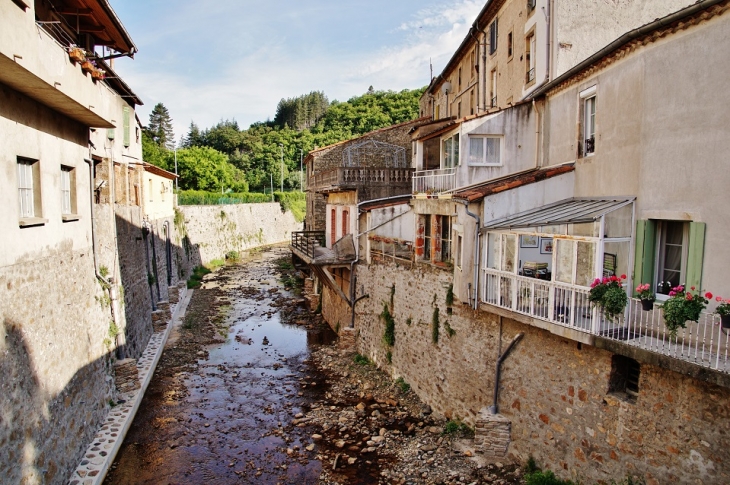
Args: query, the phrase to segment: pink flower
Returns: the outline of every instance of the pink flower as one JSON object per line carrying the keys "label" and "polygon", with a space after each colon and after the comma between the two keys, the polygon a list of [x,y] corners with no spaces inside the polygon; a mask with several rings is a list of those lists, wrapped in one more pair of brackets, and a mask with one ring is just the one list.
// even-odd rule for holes
{"label": "pink flower", "polygon": [[691,301],[693,298],[693,297],[691,293],[687,293],[686,295],[686,299],[687,301]]}
{"label": "pink flower", "polygon": [[713,296],[711,292],[707,292],[706,294],[705,292],[705,298],[708,298],[706,299],[710,300],[714,297]]}
{"label": "pink flower", "polygon": [[696,289],[695,286],[692,286],[690,289],[693,291]]}
{"label": "pink flower", "polygon": [[717,302],[722,302],[723,300],[721,296],[717,296],[716,299]]}
{"label": "pink flower", "polygon": [[669,292],[669,296],[671,297],[676,296],[677,292],[676,292],[673,290]]}
{"label": "pink flower", "polygon": [[682,292],[684,291],[684,286],[680,285],[677,287],[677,291]]}

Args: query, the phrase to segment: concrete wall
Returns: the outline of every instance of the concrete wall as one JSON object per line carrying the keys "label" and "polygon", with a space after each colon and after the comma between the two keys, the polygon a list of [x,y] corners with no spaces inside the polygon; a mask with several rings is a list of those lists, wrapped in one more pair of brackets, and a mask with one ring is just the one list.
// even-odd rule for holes
{"label": "concrete wall", "polygon": [[292,232],[302,230],[302,224],[296,221],[291,212],[283,212],[279,203],[258,203],[215,206],[181,206],[177,209],[183,214],[186,234],[192,247],[199,253],[200,261],[206,263],[214,259],[223,258],[230,251],[241,251],[259,246],[290,241]]}
{"label": "concrete wall", "polygon": [[730,150],[730,141],[724,128],[730,124],[730,112],[719,107],[730,105],[730,94],[726,88],[728,72],[725,60],[730,49],[730,14],[724,13],[687,29],[679,31],[642,47],[549,97],[547,114],[550,131],[546,142],[549,160],[553,163],[575,160],[577,156],[579,92],[587,87],[596,86],[596,146],[594,155],[577,159],[575,175],[575,196],[636,195],[636,218],[706,222],[703,274],[703,287],[721,295],[730,294],[730,286],[723,268],[730,259],[730,249],[726,240],[730,214],[717,208],[730,202],[726,188],[730,182],[725,161]]}
{"label": "concrete wall", "polygon": [[[358,265],[358,282],[371,297],[358,304],[356,325],[359,352],[371,358],[394,377],[402,377],[423,400],[444,416],[463,419],[472,425],[479,410],[492,404],[496,359],[518,332],[526,334],[503,364],[499,400],[499,412],[513,423],[509,456],[522,462],[532,454],[540,465],[552,469],[563,478],[578,477],[583,481],[620,479],[628,473],[645,476],[648,483],[725,483],[729,480],[730,466],[724,455],[730,443],[730,422],[727,418],[730,401],[730,390],[709,384],[648,364],[641,364],[638,399],[633,404],[607,392],[612,356],[610,352],[574,342],[508,319],[497,316],[456,305],[451,316],[446,313],[445,296],[450,279],[450,273],[420,265],[411,271],[391,264]],[[395,345],[387,349],[383,342],[384,322],[379,317],[384,303],[389,301],[392,284],[395,288],[393,311],[396,324]],[[435,306],[439,308],[440,333],[437,345],[432,340],[432,323]],[[392,352],[392,365],[387,364],[386,351]],[[450,337],[446,323],[454,332]]]}

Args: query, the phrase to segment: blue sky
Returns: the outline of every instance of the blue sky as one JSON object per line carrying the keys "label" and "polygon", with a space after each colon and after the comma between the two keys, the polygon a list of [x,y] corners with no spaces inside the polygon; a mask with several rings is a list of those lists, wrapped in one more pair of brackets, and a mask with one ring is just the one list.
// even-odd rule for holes
{"label": "blue sky", "polygon": [[273,118],[278,100],[320,90],[330,99],[343,101],[365,92],[371,84],[377,90],[398,90],[426,86],[429,81],[429,57],[437,76],[463,39],[483,4],[484,0],[351,0],[282,0],[269,2],[244,0],[111,0],[111,4],[140,50],[133,60],[122,58],[116,62],[115,69],[146,104],[138,109],[140,120],[146,125],[151,108],[160,101],[170,110],[177,138],[186,133],[191,121],[206,129],[223,119],[235,119],[241,128],[247,128],[251,123]]}

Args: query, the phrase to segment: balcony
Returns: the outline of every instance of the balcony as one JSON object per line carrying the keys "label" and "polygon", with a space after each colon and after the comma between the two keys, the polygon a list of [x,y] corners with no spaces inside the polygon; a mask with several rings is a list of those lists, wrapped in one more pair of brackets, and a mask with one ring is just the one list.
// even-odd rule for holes
{"label": "balcony", "polygon": [[480,300],[486,307],[493,306],[591,336],[597,337],[725,373],[730,373],[730,362],[728,355],[730,337],[722,332],[717,314],[703,313],[698,322],[687,322],[687,328],[679,330],[676,339],[671,338],[664,324],[662,310],[656,306],[650,311],[643,311],[640,300],[630,299],[624,314],[615,320],[606,319],[588,300],[590,288],[571,285],[508,273],[483,267]]}
{"label": "balcony", "polygon": [[291,234],[291,248],[300,253],[300,256],[305,256],[310,259],[314,259],[316,256],[317,249],[326,247],[326,237],[324,231],[298,231]]}
{"label": "balcony", "polygon": [[456,188],[456,168],[448,168],[432,170],[416,171],[413,175],[412,193],[416,194],[425,194],[438,195],[452,191]]}
{"label": "balcony", "polygon": [[344,189],[355,189],[361,187],[387,187],[395,189],[402,189],[405,193],[410,188],[413,171],[411,168],[379,168],[357,167],[340,167],[313,174],[309,179],[308,188],[316,192],[325,192]]}

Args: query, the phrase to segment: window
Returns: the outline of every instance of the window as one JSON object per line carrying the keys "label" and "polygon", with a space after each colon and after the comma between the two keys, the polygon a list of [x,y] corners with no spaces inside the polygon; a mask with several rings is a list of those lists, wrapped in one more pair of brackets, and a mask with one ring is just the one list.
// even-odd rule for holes
{"label": "window", "polygon": [[349,211],[347,210],[343,210],[342,215],[342,232],[343,236],[348,234],[350,233],[349,228]]}
{"label": "window", "polygon": [[474,113],[475,97],[474,95],[475,93],[473,88],[470,92],[470,115],[473,115]]}
{"label": "window", "polygon": [[534,32],[527,36],[526,41],[526,54],[525,62],[526,74],[526,78],[525,83],[529,84],[535,81],[535,62],[536,44]]}
{"label": "window", "polygon": [[508,58],[512,58],[513,56],[513,33],[511,30],[507,35],[507,50]]}
{"label": "window", "polygon": [[458,72],[458,88],[459,92],[461,92],[462,84],[462,69],[463,68],[459,67]]}
{"label": "window", "polygon": [[436,263],[452,261],[452,224],[451,217],[440,215],[424,214],[419,217],[417,232],[416,250],[416,254],[419,259],[425,262],[434,262]]}
{"label": "window", "polygon": [[688,238],[689,234],[688,223],[676,221],[659,221],[658,226],[658,240],[656,269],[657,293],[666,294],[674,287],[685,282],[687,261]]}
{"label": "window", "polygon": [[331,210],[330,225],[330,247],[332,247],[336,241],[336,221],[337,223],[336,215],[336,211],[333,207]]}
{"label": "window", "polygon": [[593,155],[595,148],[595,125],[596,103],[596,86],[594,86],[580,93],[582,110],[581,115],[581,138],[580,149],[582,157]]}
{"label": "window", "polygon": [[456,266],[461,269],[462,265],[463,237],[462,234],[456,234],[456,242],[454,248],[454,262]]}
{"label": "window", "polygon": [[427,261],[431,261],[432,250],[431,252],[432,237],[432,233],[431,214],[423,215],[423,238],[424,242],[423,247],[424,252],[423,255],[423,259]]}
{"label": "window", "polygon": [[495,18],[493,22],[490,24],[489,31],[489,51],[490,55],[495,53],[497,48],[498,28],[498,20]]}
{"label": "window", "polygon": [[35,216],[34,205],[34,199],[33,166],[36,162],[30,160],[20,159],[18,161],[18,184],[20,205],[19,206],[21,218],[30,218]]}
{"label": "window", "polygon": [[477,136],[469,135],[469,165],[501,165],[500,150],[500,145],[501,141],[500,137],[490,136]]}
{"label": "window", "polygon": [[123,106],[123,143],[124,147],[130,147],[130,108],[127,106]]}
{"label": "window", "polygon": [[613,355],[612,358],[608,392],[616,395],[626,401],[630,402],[634,402],[638,396],[639,388],[640,365],[636,360],[619,355]]}
{"label": "window", "polygon": [[63,220],[76,220],[77,218],[68,217],[76,214],[76,192],[75,188],[76,184],[74,167],[61,166],[61,196],[62,216]]}
{"label": "window", "polygon": [[153,202],[153,180],[151,179],[149,179],[149,201],[152,202]]}
{"label": "window", "polygon": [[450,262],[452,258],[451,249],[451,231],[452,229],[451,218],[447,216],[436,216],[440,229],[440,241],[438,241],[436,249],[440,251],[439,260],[442,262]]}
{"label": "window", "polygon": [[637,220],[635,239],[636,243],[633,274],[637,285],[641,283],[652,283],[659,300],[664,300],[672,287],[682,284],[688,287],[694,286],[701,289],[705,232],[706,224],[701,222],[692,222],[665,220]]}
{"label": "window", "polygon": [[165,195],[166,189],[165,182],[161,182],[161,192],[160,190],[161,196],[161,202],[165,203]]}
{"label": "window", "polygon": [[535,10],[536,6],[536,0],[527,0],[527,7],[528,13],[529,13]]}
{"label": "window", "polygon": [[457,107],[457,118],[461,118],[461,102],[458,102]]}
{"label": "window", "polygon": [[497,107],[497,72],[496,68],[491,71],[490,94],[490,107]]}
{"label": "window", "polygon": [[444,140],[442,144],[443,148],[443,168],[453,168],[459,165],[459,134],[456,134]]}
{"label": "window", "polygon": [[46,222],[42,217],[41,195],[40,174],[40,161],[19,157],[17,158],[17,179],[19,202],[19,212],[20,226],[40,225]]}

